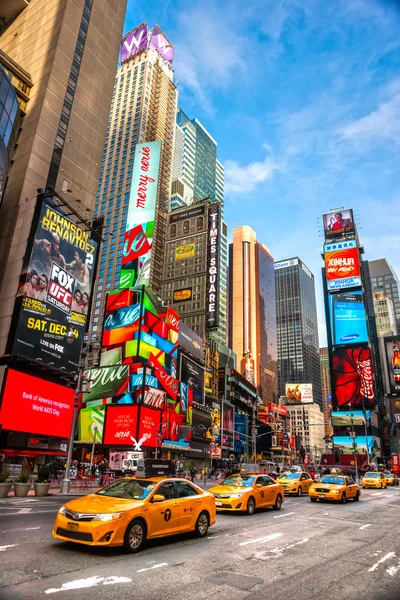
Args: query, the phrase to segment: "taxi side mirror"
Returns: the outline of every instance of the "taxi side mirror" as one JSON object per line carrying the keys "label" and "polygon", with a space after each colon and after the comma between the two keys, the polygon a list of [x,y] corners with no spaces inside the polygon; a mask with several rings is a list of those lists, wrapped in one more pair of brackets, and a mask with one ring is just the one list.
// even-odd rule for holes
{"label": "taxi side mirror", "polygon": [[165,497],[164,496],[159,494],[155,494],[153,497],[152,501],[155,503],[157,503],[165,501]]}
{"label": "taxi side mirror", "polygon": [[256,486],[256,488],[260,488],[264,486],[260,483],[257,483]]}

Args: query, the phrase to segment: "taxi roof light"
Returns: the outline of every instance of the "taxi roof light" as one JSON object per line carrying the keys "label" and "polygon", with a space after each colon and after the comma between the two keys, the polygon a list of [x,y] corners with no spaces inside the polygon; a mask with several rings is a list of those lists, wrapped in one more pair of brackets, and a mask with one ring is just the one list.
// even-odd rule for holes
{"label": "taxi roof light", "polygon": [[139,459],[138,461],[136,473],[136,478],[147,478],[163,476],[171,477],[175,476],[175,468],[173,462],[169,460],[157,459]]}

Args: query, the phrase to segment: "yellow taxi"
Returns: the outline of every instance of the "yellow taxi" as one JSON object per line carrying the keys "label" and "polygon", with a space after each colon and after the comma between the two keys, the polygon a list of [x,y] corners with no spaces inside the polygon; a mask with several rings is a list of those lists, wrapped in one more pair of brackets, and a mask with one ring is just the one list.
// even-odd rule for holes
{"label": "yellow taxi", "polygon": [[362,488],[387,488],[387,482],[386,475],[381,472],[366,472],[363,477],[362,482]]}
{"label": "yellow taxi", "polygon": [[399,480],[397,476],[392,473],[385,474],[385,476],[387,481],[387,485],[398,486],[399,484]]}
{"label": "yellow taxi", "polygon": [[233,475],[208,490],[213,494],[217,511],[241,511],[251,515],[255,512],[256,508],[272,506],[275,510],[280,510],[284,499],[284,494],[283,487],[273,479],[267,475],[261,475],[257,473],[244,473]]}
{"label": "yellow taxi", "polygon": [[298,471],[293,470],[282,473],[277,479],[278,483],[282,484],[285,493],[291,495],[302,496],[303,492],[307,493],[310,487],[314,482],[310,475],[306,472]]}
{"label": "yellow taxi", "polygon": [[208,528],[216,522],[216,509],[213,495],[184,479],[161,476],[152,476],[145,473],[145,476],[127,477],[120,479],[92,494],[72,500],[60,508],[53,529],[53,537],[66,541],[95,546],[124,546],[127,551],[133,553],[141,550],[146,540],[159,537],[163,537],[192,531],[199,537],[203,537],[207,534]]}
{"label": "yellow taxi", "polygon": [[351,477],[343,475],[323,475],[319,481],[311,486],[308,493],[311,501],[315,502],[318,500],[333,500],[345,504],[347,500],[351,498],[355,501],[359,501],[360,497],[360,490],[359,485],[355,483]]}

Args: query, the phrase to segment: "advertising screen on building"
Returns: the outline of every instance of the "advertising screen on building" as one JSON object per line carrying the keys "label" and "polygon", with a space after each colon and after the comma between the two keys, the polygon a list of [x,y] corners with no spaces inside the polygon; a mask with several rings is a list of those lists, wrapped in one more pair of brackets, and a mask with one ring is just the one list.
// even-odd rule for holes
{"label": "advertising screen on building", "polygon": [[53,363],[55,368],[64,368],[67,372],[77,371],[78,364],[87,322],[98,251],[97,242],[90,238],[89,234],[44,200],[38,202],[31,232],[32,243],[27,251],[24,263],[20,286],[17,295],[7,352],[24,356],[36,360],[40,359],[45,363]]}
{"label": "advertising screen on building", "polygon": [[129,391],[129,369],[128,365],[117,365],[113,366],[108,366],[85,370],[85,377],[90,383],[90,392],[82,394],[82,402],[86,404],[91,401],[115,397],[123,395]]}
{"label": "advertising screen on building", "polygon": [[175,223],[180,221],[192,218],[196,216],[200,216],[204,215],[205,211],[205,206],[204,204],[200,206],[194,206],[183,211],[179,211],[173,212],[169,214],[168,219],[169,224]]}
{"label": "advertising screen on building", "polygon": [[324,253],[356,248],[358,247],[357,242],[355,239],[347,239],[342,241],[336,242],[330,242],[326,244],[324,244],[323,249]]}
{"label": "advertising screen on building", "polygon": [[81,409],[78,419],[78,441],[85,442],[93,443],[94,441],[100,443],[102,442],[105,417],[105,406],[100,406]]}
{"label": "advertising screen on building", "polygon": [[0,414],[0,422],[2,429],[6,430],[66,438],[70,438],[74,404],[74,391],[70,388],[8,368],[2,399]]}
{"label": "advertising screen on building", "polygon": [[333,345],[368,343],[368,338],[367,321],[363,293],[360,291],[346,293],[344,292],[333,293],[329,295],[329,304],[330,312],[332,341]]}
{"label": "advertising screen on building", "polygon": [[128,212],[122,259],[123,268],[121,270],[120,288],[125,288],[137,285],[149,285],[156,207],[160,165],[161,141],[136,144],[134,166],[129,201]]}
{"label": "advertising screen on building", "polygon": [[285,384],[285,395],[289,402],[294,403],[313,403],[313,388],[312,384],[306,384]]}
{"label": "advertising screen on building", "polygon": [[178,345],[180,346],[195,356],[200,360],[204,359],[203,358],[203,342],[202,338],[193,331],[184,323],[181,320],[179,325],[178,340]]}
{"label": "advertising screen on building", "polygon": [[164,35],[159,27],[155,26],[152,31],[150,44],[150,48],[155,48],[164,59],[171,65],[174,57],[174,48],[168,40]]}
{"label": "advertising screen on building", "polygon": [[195,255],[195,244],[193,243],[188,243],[190,244],[180,245],[182,246],[177,246],[175,250],[175,261],[179,261],[194,257]]}
{"label": "advertising screen on building", "polygon": [[106,409],[106,414],[103,443],[107,445],[118,445],[129,446],[134,444],[133,440],[137,441],[136,439],[138,419],[138,413],[139,409],[138,405],[108,405]]}
{"label": "advertising screen on building", "polygon": [[354,453],[354,451],[358,454],[370,454],[375,450],[373,449],[379,450],[378,444],[374,437],[370,436],[357,436],[353,439],[352,437],[348,436],[333,436],[333,444],[335,449],[337,449],[344,454],[350,454]]}
{"label": "advertising screen on building", "polygon": [[323,223],[326,243],[336,240],[339,240],[348,236],[355,235],[355,228],[353,214],[353,210],[349,209],[347,210],[339,211],[335,213],[323,214]]}
{"label": "advertising screen on building", "polygon": [[386,352],[387,366],[389,378],[390,389],[392,394],[400,395],[400,335],[396,336],[390,337],[385,337],[385,346]]}
{"label": "advertising screen on building", "polygon": [[361,269],[360,265],[359,252],[357,248],[349,248],[325,253],[325,270],[328,290],[335,290],[361,286]]}
{"label": "advertising screen on building", "polygon": [[220,266],[219,262],[220,246],[220,213],[218,207],[211,207],[209,212],[208,245],[208,260],[206,286],[206,328],[211,329],[218,328],[219,324],[219,280],[220,276],[219,272]]}
{"label": "advertising screen on building", "polygon": [[211,433],[211,415],[207,412],[201,411],[197,409],[193,409],[192,440],[206,443],[210,443]]}
{"label": "advertising screen on building", "polygon": [[183,356],[181,358],[181,381],[187,384],[193,391],[193,400],[199,404],[203,404],[204,394],[204,369],[187,358],[188,357]]}
{"label": "advertising screen on building", "polygon": [[355,410],[357,411],[336,411],[332,412],[332,427],[341,427],[354,425],[355,426],[363,426],[369,422],[371,412],[368,410],[364,412]]}
{"label": "advertising screen on building", "polygon": [[146,23],[143,23],[137,27],[129,33],[125,35],[122,39],[121,50],[121,63],[139,52],[147,48],[147,34],[148,28]]}
{"label": "advertising screen on building", "polygon": [[161,419],[161,411],[156,409],[145,406],[141,406],[140,409],[139,422],[138,441],[139,447],[155,447],[158,445],[157,436],[160,431]]}
{"label": "advertising screen on building", "polygon": [[192,287],[188,287],[190,288],[185,288],[177,290],[174,291],[173,296],[173,303],[190,301],[192,298]]}
{"label": "advertising screen on building", "polygon": [[350,405],[355,406],[366,406],[373,407],[375,402],[373,372],[371,357],[371,352],[369,348],[337,348],[333,353],[332,361],[333,363],[333,370],[332,374],[334,390],[333,391],[336,398],[336,403],[338,408]]}

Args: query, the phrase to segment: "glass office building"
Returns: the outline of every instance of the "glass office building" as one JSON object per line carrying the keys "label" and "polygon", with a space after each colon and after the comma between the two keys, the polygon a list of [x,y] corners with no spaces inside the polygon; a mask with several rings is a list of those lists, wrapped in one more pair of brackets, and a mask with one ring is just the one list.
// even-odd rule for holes
{"label": "glass office building", "polygon": [[387,259],[376,259],[378,260],[368,261],[372,290],[374,292],[380,292],[392,302],[395,316],[397,332],[400,332],[400,285],[398,277]]}
{"label": "glass office building", "polygon": [[278,360],[279,394],[285,396],[285,385],[289,383],[294,384],[309,383],[313,384],[313,401],[323,409],[318,334],[318,321],[317,317],[314,276],[302,261],[298,257],[275,263]]}

